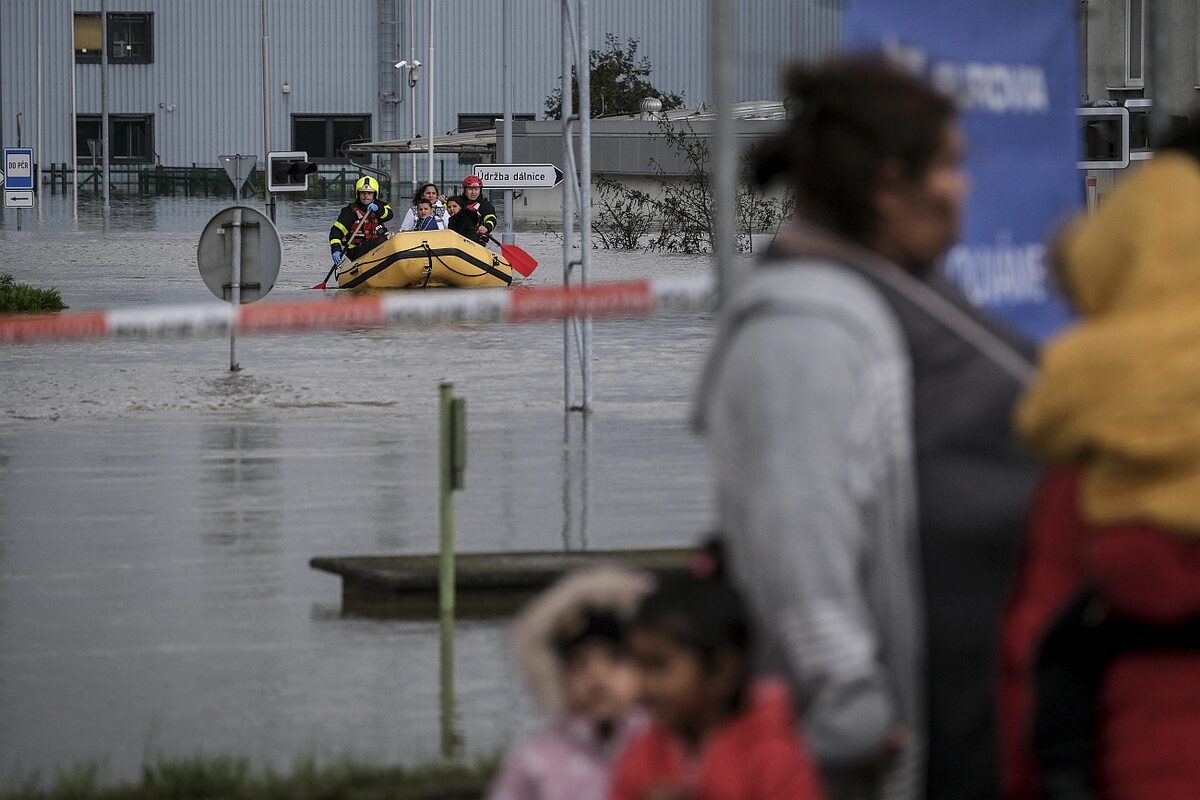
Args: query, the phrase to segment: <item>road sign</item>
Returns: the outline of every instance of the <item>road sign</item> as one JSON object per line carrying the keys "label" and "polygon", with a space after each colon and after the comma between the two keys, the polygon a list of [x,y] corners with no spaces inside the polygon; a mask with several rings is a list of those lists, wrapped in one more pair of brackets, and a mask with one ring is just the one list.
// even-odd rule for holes
{"label": "road sign", "polygon": [[219,155],[218,158],[234,186],[236,198],[240,200],[242,188],[257,162],[257,155],[246,155],[236,154],[234,155]]}
{"label": "road sign", "polygon": [[473,174],[482,180],[486,189],[513,189],[552,188],[562,181],[564,173],[555,166],[550,164],[476,164],[473,168]]}
{"label": "road sign", "polygon": [[4,153],[5,188],[9,190],[34,190],[33,167],[33,150],[29,148],[5,148]]}
{"label": "road sign", "polygon": [[[234,250],[240,248],[240,303],[249,303],[266,295],[272,288],[278,275],[281,261],[281,244],[277,229],[265,215],[253,208],[246,206],[232,206],[219,211],[206,225],[198,245],[197,258],[201,275],[206,285],[215,296],[226,301],[232,300],[233,264]],[[241,212],[240,244],[235,248],[234,224],[235,210]]]}
{"label": "road sign", "polygon": [[34,193],[30,190],[18,190],[4,189],[4,207],[9,208],[34,208]]}

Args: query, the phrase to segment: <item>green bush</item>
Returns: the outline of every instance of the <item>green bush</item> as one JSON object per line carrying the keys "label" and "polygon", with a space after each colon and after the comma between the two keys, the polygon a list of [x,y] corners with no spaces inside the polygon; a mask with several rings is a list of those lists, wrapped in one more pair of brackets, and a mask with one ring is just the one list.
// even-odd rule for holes
{"label": "green bush", "polygon": [[42,311],[57,311],[67,308],[57,289],[38,289],[15,281],[11,274],[2,274],[0,278],[0,313]]}
{"label": "green bush", "polygon": [[36,774],[0,786],[0,800],[473,800],[482,797],[498,765],[498,757],[482,759],[474,763],[440,762],[411,767],[370,765],[346,758],[321,765],[311,758],[299,761],[289,773],[281,774],[269,769],[255,770],[246,758],[223,756],[196,756],[188,758],[163,759],[143,767],[139,782],[104,781],[102,769],[91,763],[60,772],[45,786]]}

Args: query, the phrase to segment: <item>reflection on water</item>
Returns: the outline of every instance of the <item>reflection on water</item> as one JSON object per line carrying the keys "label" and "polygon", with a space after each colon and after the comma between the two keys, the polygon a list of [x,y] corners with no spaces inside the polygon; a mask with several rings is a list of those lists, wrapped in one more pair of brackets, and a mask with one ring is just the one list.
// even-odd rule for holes
{"label": "reflection on water", "polygon": [[453,614],[442,612],[439,618],[439,698],[440,756],[446,760],[461,754],[463,739],[460,729],[461,722],[456,711],[454,642],[455,638],[455,620]]}
{"label": "reflection on water", "polygon": [[[459,550],[598,549],[687,545],[711,524],[711,494],[700,444],[685,427],[695,380],[710,334],[710,316],[669,314],[650,319],[597,321],[594,348],[595,413],[587,417],[562,411],[562,325],[473,324],[242,337],[237,344],[243,372],[229,373],[227,340],[108,340],[0,348],[0,778],[90,760],[102,761],[116,775],[132,776],[147,756],[229,752],[283,767],[305,754],[408,761],[437,757],[447,744],[468,755],[494,752],[534,726],[537,716],[509,657],[504,619],[458,621],[445,659],[439,621],[358,619],[340,615],[338,579],[307,567],[312,557],[435,552],[437,539],[437,386],[448,380],[467,401],[470,454],[455,511]],[[201,226],[227,199],[150,200],[135,231],[89,227],[95,220],[47,202],[44,221],[17,234],[0,219],[0,262],[20,280],[58,286],[74,309],[212,301],[195,268],[195,246]],[[279,281],[269,300],[302,298],[326,270],[330,207],[280,205],[285,254]],[[708,265],[685,257],[597,251],[592,261],[597,280],[700,274]],[[542,264],[530,283],[558,283],[562,244],[550,235],[517,239]]]}
{"label": "reflection on water", "polygon": [[278,454],[280,431],[272,422],[237,421],[232,423],[206,424],[201,427],[199,444],[202,469],[200,483],[202,535],[207,542],[230,549],[233,557],[277,551],[282,523],[283,489],[281,483],[282,463]]}

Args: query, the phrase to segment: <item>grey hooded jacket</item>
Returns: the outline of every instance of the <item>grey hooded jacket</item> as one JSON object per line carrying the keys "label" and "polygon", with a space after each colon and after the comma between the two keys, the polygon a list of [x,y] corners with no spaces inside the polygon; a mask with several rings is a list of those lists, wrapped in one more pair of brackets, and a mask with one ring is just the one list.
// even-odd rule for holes
{"label": "grey hooded jacket", "polygon": [[[753,610],[761,640],[763,668],[788,677],[797,693],[802,727],[835,800],[913,800],[921,795],[925,737],[920,692],[923,644],[916,535],[916,503],[910,364],[902,331],[881,295],[865,278],[840,265],[812,260],[755,272],[729,302],[699,403],[699,423],[706,430],[716,474],[720,523],[726,535],[730,568]],[[901,732],[907,743],[896,758],[883,760],[887,739]]]}

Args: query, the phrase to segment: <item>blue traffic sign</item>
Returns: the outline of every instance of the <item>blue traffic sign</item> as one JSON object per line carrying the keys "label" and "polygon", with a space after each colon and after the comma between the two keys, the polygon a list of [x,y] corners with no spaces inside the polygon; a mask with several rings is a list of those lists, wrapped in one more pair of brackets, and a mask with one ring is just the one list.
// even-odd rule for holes
{"label": "blue traffic sign", "polygon": [[5,148],[4,153],[4,185],[6,190],[34,190],[33,159],[33,148]]}

